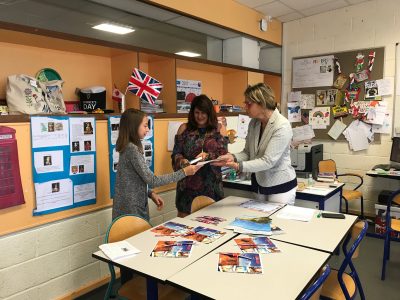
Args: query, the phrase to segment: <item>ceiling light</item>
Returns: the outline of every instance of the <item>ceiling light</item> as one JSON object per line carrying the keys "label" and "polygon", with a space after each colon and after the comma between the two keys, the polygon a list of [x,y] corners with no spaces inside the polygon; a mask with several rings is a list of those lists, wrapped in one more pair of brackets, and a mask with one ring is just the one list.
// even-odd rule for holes
{"label": "ceiling light", "polygon": [[117,25],[108,23],[104,23],[97,25],[92,27],[92,28],[104,31],[111,32],[117,34],[125,34],[130,33],[135,31],[134,29],[130,27]]}
{"label": "ceiling light", "polygon": [[174,54],[190,57],[197,57],[202,55],[197,53],[186,51],[180,51],[182,52],[177,52]]}

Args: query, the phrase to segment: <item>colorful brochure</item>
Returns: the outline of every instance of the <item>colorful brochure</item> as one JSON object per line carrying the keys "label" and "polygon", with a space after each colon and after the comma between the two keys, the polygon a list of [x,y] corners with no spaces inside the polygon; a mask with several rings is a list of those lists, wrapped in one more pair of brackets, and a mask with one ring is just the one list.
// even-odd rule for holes
{"label": "colorful brochure", "polygon": [[217,225],[221,222],[226,221],[226,219],[220,217],[206,216],[200,216],[193,219],[191,220],[196,221],[208,224]]}
{"label": "colorful brochure", "polygon": [[276,253],[281,252],[269,238],[265,236],[258,236],[260,237],[246,238],[240,238],[234,239],[234,240],[241,250],[242,252],[247,253],[258,253],[262,254],[271,253]]}
{"label": "colorful brochure", "polygon": [[267,217],[249,217],[245,216],[243,217],[237,218],[226,227],[228,229],[233,229],[235,232],[253,234],[257,234],[270,235],[272,234],[271,227],[271,219]]}
{"label": "colorful brochure", "polygon": [[204,227],[200,226],[198,226],[191,230],[191,231],[184,235],[182,235],[184,238],[194,240],[200,242],[207,243],[205,244],[211,243],[218,239],[226,233],[218,230]]}
{"label": "colorful brochure", "polygon": [[269,202],[253,200],[248,200],[248,201],[241,203],[240,206],[246,208],[253,210],[264,212],[270,215],[285,206],[285,204],[269,203]]}
{"label": "colorful brochure", "polygon": [[260,257],[258,253],[219,253],[218,271],[223,272],[237,273],[258,274],[262,274],[263,272],[261,261]]}
{"label": "colorful brochure", "polygon": [[155,247],[149,256],[154,257],[164,257],[181,258],[185,258],[189,257],[193,246],[193,241],[158,241]]}
{"label": "colorful brochure", "polygon": [[167,222],[163,224],[152,229],[151,232],[153,232],[161,236],[179,236],[185,234],[190,231],[193,227],[192,227],[182,224],[174,222]]}

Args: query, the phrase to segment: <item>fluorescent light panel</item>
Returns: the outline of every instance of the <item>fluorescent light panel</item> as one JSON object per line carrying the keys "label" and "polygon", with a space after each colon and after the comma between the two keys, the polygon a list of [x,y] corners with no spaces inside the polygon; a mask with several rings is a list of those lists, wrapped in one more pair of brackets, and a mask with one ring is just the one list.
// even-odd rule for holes
{"label": "fluorescent light panel", "polygon": [[183,51],[179,52],[175,53],[175,54],[189,57],[197,57],[202,55],[197,53],[186,51]]}
{"label": "fluorescent light panel", "polygon": [[98,25],[92,27],[92,28],[100,30],[122,35],[125,34],[130,33],[135,31],[133,28],[121,26],[113,24],[107,23],[103,23]]}

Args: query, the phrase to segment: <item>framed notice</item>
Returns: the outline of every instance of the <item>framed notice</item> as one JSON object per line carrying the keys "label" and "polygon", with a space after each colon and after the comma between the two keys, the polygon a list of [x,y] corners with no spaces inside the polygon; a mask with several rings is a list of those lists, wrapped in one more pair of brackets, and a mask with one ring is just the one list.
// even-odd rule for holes
{"label": "framed notice", "polygon": [[322,87],[332,86],[333,82],[334,72],[334,55],[328,55],[326,56],[313,57],[305,58],[293,59],[293,69],[292,88]]}

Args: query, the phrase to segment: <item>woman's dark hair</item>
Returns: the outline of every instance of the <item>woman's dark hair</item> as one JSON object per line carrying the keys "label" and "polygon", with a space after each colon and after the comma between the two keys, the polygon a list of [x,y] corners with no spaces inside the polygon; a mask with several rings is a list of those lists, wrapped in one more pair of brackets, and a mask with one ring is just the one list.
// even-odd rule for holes
{"label": "woman's dark hair", "polygon": [[140,137],[139,138],[138,131],[139,127],[142,122],[144,117],[147,115],[143,112],[133,108],[128,108],[122,115],[120,121],[118,138],[116,142],[116,152],[123,152],[128,144],[132,143],[137,146],[143,154],[143,149]]}
{"label": "woman's dark hair", "polygon": [[208,115],[208,120],[206,126],[206,130],[209,131],[214,130],[212,129],[217,129],[218,125],[217,117],[212,102],[206,95],[202,94],[193,98],[189,114],[188,119],[187,127],[189,131],[193,131],[198,129],[198,126],[195,119],[194,112],[195,108]]}

